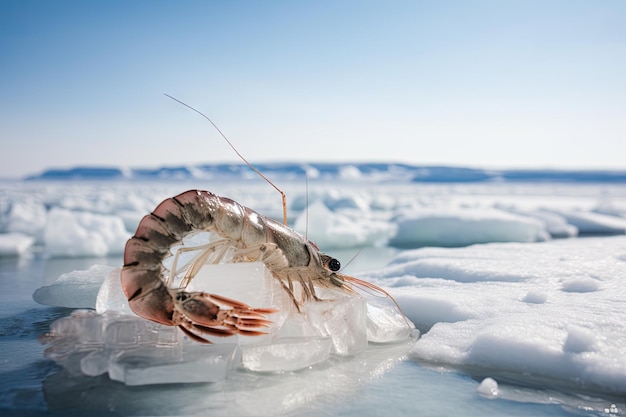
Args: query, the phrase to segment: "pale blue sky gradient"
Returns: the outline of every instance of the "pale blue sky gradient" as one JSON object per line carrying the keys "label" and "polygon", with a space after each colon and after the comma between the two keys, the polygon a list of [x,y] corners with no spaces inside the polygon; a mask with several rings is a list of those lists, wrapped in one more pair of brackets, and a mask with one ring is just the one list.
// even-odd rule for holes
{"label": "pale blue sky gradient", "polygon": [[162,95],[164,91],[207,113],[251,161],[381,161],[490,167],[626,168],[626,2],[621,0],[433,1],[88,1],[0,0],[0,178],[39,173],[45,168],[94,165],[148,167],[207,162],[227,162],[239,160],[205,120]]}

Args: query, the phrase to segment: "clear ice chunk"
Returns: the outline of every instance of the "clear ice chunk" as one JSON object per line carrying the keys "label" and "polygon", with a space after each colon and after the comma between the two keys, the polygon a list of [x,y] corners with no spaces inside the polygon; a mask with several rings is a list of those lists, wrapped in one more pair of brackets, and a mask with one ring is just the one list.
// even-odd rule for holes
{"label": "clear ice chunk", "polygon": [[[361,296],[336,289],[317,288],[316,292],[321,301],[309,301],[302,304],[298,313],[290,297],[271,275],[267,271],[264,278],[266,295],[269,287],[271,299],[260,297],[260,292],[253,294],[256,299],[248,298],[238,298],[252,304],[264,302],[276,307],[281,306],[282,317],[278,331],[272,329],[269,342],[250,337],[250,342],[257,342],[242,347],[242,366],[246,369],[259,372],[269,372],[292,371],[303,369],[326,360],[332,354],[340,356],[351,356],[363,352],[367,347],[367,311],[366,302]],[[294,283],[294,293],[299,294],[301,289],[298,283]],[[260,268],[265,269],[262,264]]]}
{"label": "clear ice chunk", "polygon": [[[207,337],[215,344],[205,345],[187,339],[177,327],[163,325],[138,317],[131,311],[121,287],[120,268],[108,269],[95,301],[95,310],[76,310],[70,316],[57,320],[52,324],[45,355],[67,369],[70,374],[96,376],[108,373],[111,379],[130,385],[144,385],[168,383],[213,382],[223,380],[231,369],[238,367],[255,372],[286,372],[300,370],[325,361],[331,356],[354,356],[366,350],[368,342],[384,343],[405,340],[413,336],[414,328],[394,306],[381,303],[369,303],[360,295],[333,288],[315,288],[320,301],[301,302],[298,309],[291,297],[279,282],[262,263],[238,263],[205,266],[187,287],[187,291],[202,291],[237,300],[255,308],[276,308],[278,312],[267,315],[272,325],[258,329],[267,333],[261,336]],[[293,283],[293,293],[300,299],[301,288],[299,283]]]}
{"label": "clear ice chunk", "polygon": [[204,382],[218,382],[225,379],[232,363],[237,347],[234,343],[227,344],[203,345],[196,343],[183,343],[182,350],[151,347],[140,350],[132,350],[122,351],[112,357],[109,364],[109,377],[114,380],[119,381],[131,386],[140,385]]}
{"label": "clear ice chunk", "polygon": [[332,344],[331,338],[327,337],[293,337],[291,338],[281,338],[274,341],[270,344],[246,346],[242,348],[242,366],[250,371],[263,372],[296,371],[323,362],[329,358]]}
{"label": "clear ice chunk", "polygon": [[55,281],[49,285],[38,288],[33,294],[33,300],[41,304],[61,307],[76,308],[94,308],[99,290],[104,280],[107,276],[114,268],[110,266],[97,264],[92,266],[87,270],[78,270],[63,274]]}
{"label": "clear ice chunk", "polygon": [[332,343],[331,353],[341,356],[350,356],[363,352],[367,346],[367,339],[366,322],[367,316],[365,299],[357,294],[344,292],[338,289],[316,289],[318,297],[323,301],[312,301],[307,303],[303,309],[308,321],[324,336],[330,336]]}
{"label": "clear ice chunk", "polygon": [[[316,292],[321,301],[307,301],[300,306],[300,313],[295,307],[290,297],[282,288],[278,287],[275,297],[282,298],[282,302],[275,303],[283,306],[284,321],[280,325],[280,330],[272,332],[271,340],[273,344],[276,340],[276,334],[279,338],[310,338],[329,337],[331,341],[331,354],[343,356],[355,355],[365,350],[367,346],[366,317],[366,304],[364,298],[354,293],[347,293],[338,289],[316,288]],[[299,295],[301,286],[297,283],[293,283],[294,293]],[[264,340],[256,339],[257,344],[263,344]]]}
{"label": "clear ice chunk", "polygon": [[419,336],[419,332],[415,327],[399,310],[394,304],[387,305],[370,301],[367,306],[367,337],[369,342],[378,343],[392,343],[402,341],[412,337]]}
{"label": "clear ice chunk", "polygon": [[121,268],[115,268],[109,272],[101,285],[96,298],[95,308],[98,313],[111,312],[116,312],[129,315],[135,315],[130,308],[126,297],[121,286]]}

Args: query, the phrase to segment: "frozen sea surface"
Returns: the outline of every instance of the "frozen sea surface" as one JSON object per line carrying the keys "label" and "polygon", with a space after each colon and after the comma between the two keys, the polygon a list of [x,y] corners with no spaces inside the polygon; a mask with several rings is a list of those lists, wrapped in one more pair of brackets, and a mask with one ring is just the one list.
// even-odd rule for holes
{"label": "frozen sea surface", "polygon": [[[224,382],[128,386],[104,376],[76,375],[46,359],[38,339],[56,319],[69,316],[73,309],[40,305],[31,298],[34,292],[72,271],[87,271],[94,265],[121,266],[119,242],[131,235],[138,221],[162,199],[194,187],[208,188],[199,184],[69,183],[21,183],[4,183],[0,189],[0,407],[1,415],[349,415],[624,415],[626,392],[626,295],[621,285],[626,273],[626,187],[614,184],[569,184],[393,185],[379,186],[314,184],[307,199],[313,208],[305,215],[303,189],[298,185],[289,186],[291,222],[324,244],[321,248],[346,262],[359,253],[344,272],[374,282],[390,291],[424,335],[415,343],[369,344],[366,351],[353,357],[336,357],[303,370],[278,373],[233,372]],[[231,197],[260,212],[281,218],[276,196],[261,185],[222,184],[212,191]],[[69,240],[50,229],[62,225],[76,237]]]}

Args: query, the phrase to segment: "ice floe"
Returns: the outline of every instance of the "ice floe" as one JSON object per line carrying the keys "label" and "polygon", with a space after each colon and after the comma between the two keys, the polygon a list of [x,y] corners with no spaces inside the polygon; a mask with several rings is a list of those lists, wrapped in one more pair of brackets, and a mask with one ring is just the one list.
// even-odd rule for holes
{"label": "ice floe", "polygon": [[626,312],[624,305],[626,294],[623,279],[626,275],[626,237],[611,237],[553,241],[533,244],[509,243],[493,243],[462,248],[426,248],[403,252],[387,267],[370,274],[370,278],[380,285],[388,285],[404,311],[424,334],[411,351],[412,359],[424,363],[444,364],[478,375],[506,378],[516,375],[527,384],[542,382],[568,389],[582,389],[617,394],[626,392]]}

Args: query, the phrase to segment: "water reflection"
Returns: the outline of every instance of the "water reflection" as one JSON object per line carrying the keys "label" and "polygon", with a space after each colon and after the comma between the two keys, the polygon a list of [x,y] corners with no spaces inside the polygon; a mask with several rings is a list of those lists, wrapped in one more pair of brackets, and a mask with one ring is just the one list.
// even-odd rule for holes
{"label": "water reflection", "polygon": [[310,412],[333,403],[344,401],[362,390],[371,381],[381,377],[405,358],[412,342],[389,345],[370,345],[365,353],[353,358],[335,358],[321,365],[297,372],[269,373],[234,372],[223,382],[208,384],[170,384],[130,387],[118,382],[112,381],[105,375],[97,377],[74,376],[63,370],[52,374],[43,380],[43,393],[50,413],[73,410],[91,414],[158,415],[271,416],[305,412]]}

